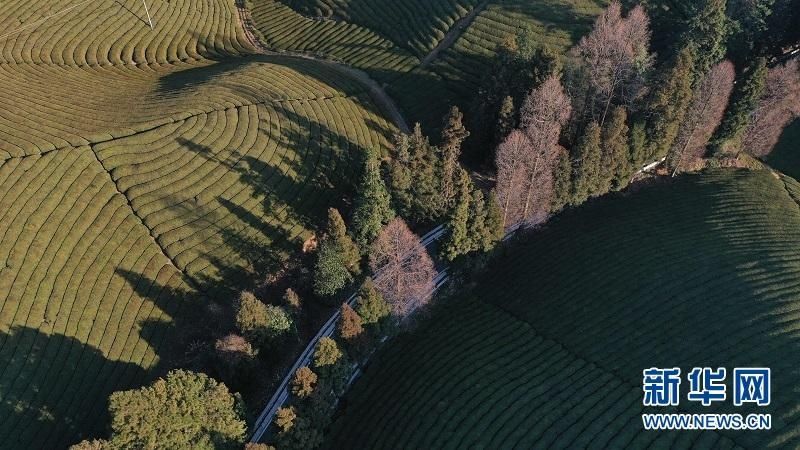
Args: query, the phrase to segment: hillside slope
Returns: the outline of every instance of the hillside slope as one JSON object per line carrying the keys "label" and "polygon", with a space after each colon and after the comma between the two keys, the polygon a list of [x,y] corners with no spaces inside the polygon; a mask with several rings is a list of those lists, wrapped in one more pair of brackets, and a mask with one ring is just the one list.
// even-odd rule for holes
{"label": "hillside slope", "polygon": [[176,323],[184,323],[190,299],[203,299],[189,308],[203,318],[192,325],[198,328],[220,326],[219,311],[230,305],[237,291],[248,288],[284,259],[300,251],[302,244],[323,222],[328,207],[341,205],[351,191],[364,148],[383,148],[394,130],[361,83],[321,63],[298,58],[255,55],[246,41],[232,0],[153,2],[154,31],[149,28],[139,2],[10,1],[0,11],[0,232],[0,448],[62,448],[105,431],[108,394],[144,384],[176,348]]}
{"label": "hillside slope", "polygon": [[[715,171],[686,177],[592,204],[564,214],[499,257],[476,287],[438,308],[419,330],[388,346],[354,387],[333,430],[329,446],[339,448],[589,447],[593,448],[796,447],[800,441],[796,379],[800,373],[800,256],[800,209],[797,203],[798,183],[789,178],[781,179],[767,171]],[[675,411],[642,407],[642,369],[681,366],[685,373],[693,367],[772,367],[772,404],[767,407],[740,407],[736,413],[762,412],[774,414],[771,432],[644,432],[640,413]],[[679,412],[731,412],[731,402],[704,408],[686,401],[684,384]]]}

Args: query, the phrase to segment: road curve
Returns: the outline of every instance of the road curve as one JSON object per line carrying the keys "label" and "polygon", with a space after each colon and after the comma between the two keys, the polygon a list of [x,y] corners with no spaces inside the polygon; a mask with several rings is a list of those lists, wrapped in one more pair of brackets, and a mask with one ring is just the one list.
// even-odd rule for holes
{"label": "road curve", "polygon": [[303,53],[284,51],[276,51],[269,48],[256,36],[255,26],[249,11],[244,4],[244,0],[235,0],[238,19],[247,39],[257,53],[267,55],[277,55],[312,60],[329,67],[360,82],[368,91],[373,99],[384,112],[388,114],[393,123],[404,133],[410,133],[411,129],[396,104],[381,86],[365,72],[340,63]]}

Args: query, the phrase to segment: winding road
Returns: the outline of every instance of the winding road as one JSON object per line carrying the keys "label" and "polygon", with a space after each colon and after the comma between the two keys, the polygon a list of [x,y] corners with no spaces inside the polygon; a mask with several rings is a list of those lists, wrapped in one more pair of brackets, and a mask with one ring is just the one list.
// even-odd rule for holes
{"label": "winding road", "polygon": [[[253,430],[250,442],[257,443],[262,440],[273,421],[277,410],[285,404],[290,395],[289,386],[292,378],[297,370],[301,367],[310,365],[313,357],[314,351],[320,339],[333,336],[341,311],[337,309],[321,328],[297,359],[294,365],[290,368],[273,395],[262,411],[253,426]],[[421,244],[427,248],[443,236],[446,230],[445,225],[440,225],[421,237]],[[447,268],[443,268],[437,274],[434,280],[435,285],[431,294],[444,284],[448,277]],[[353,293],[346,301],[350,306],[354,306],[357,298],[357,293]],[[374,278],[380,278],[381,273],[374,274]]]}
{"label": "winding road", "polygon": [[395,125],[404,133],[410,133],[411,129],[395,103],[378,82],[371,78],[367,73],[344,64],[316,57],[308,54],[284,51],[276,51],[268,48],[257,36],[254,23],[249,10],[244,4],[244,0],[236,0],[235,4],[238,14],[238,19],[251,46],[261,55],[285,56],[313,60],[360,82],[368,91],[373,99],[378,105],[390,118]]}

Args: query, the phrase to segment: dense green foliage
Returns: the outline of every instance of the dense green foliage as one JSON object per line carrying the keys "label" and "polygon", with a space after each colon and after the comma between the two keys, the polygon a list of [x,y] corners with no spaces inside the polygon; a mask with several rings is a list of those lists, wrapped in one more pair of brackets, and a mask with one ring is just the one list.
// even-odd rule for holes
{"label": "dense green foliage", "polygon": [[[792,448],[798,445],[796,370],[800,263],[795,256],[800,240],[800,211],[796,203],[800,185],[790,178],[778,179],[767,171],[718,170],[698,175],[686,175],[563,213],[542,230],[519,240],[494,262],[475,287],[463,291],[432,314],[431,319],[380,352],[347,397],[347,409],[334,425],[329,444],[331,448],[509,448],[514,447],[701,448]],[[642,430],[641,413],[664,411],[642,408],[642,368],[679,366],[686,372],[700,361],[713,367],[757,366],[772,367],[773,403],[767,408],[733,408],[731,403],[706,407],[683,400],[676,412],[772,412],[774,428],[769,432],[650,432]]]}
{"label": "dense green foliage", "polygon": [[362,249],[366,248],[378,234],[383,226],[393,218],[394,214],[390,204],[391,200],[380,172],[376,151],[368,150],[364,158],[362,179],[358,189],[352,223],[354,236]]}
{"label": "dense green foliage", "polygon": [[647,129],[650,148],[648,158],[660,158],[666,156],[676,138],[681,124],[691,100],[694,77],[693,73],[696,59],[697,52],[694,46],[690,44],[681,49],[673,60],[669,63],[655,83],[653,96],[649,106],[650,110],[650,118]]}
{"label": "dense green foliage", "polygon": [[109,400],[109,409],[112,415],[112,433],[110,442],[113,447],[151,449],[161,448],[182,449],[225,449],[238,450],[243,445],[246,429],[243,407],[239,398],[231,394],[225,386],[204,375],[181,370],[169,372],[165,379],[158,379],[150,386],[135,390],[114,393]]}
{"label": "dense green foliage", "polygon": [[377,290],[371,278],[367,278],[363,283],[358,293],[358,297],[356,301],[356,310],[364,324],[376,324],[384,318],[389,316],[390,312],[390,307]]}
{"label": "dense green foliage", "polygon": [[[445,214],[448,206],[443,189],[444,166],[440,149],[430,143],[429,137],[425,136],[418,122],[410,135],[397,135],[393,158],[389,164],[389,185],[398,214],[414,224],[431,224],[439,221]],[[450,159],[453,178],[458,177],[457,162],[458,148],[451,148],[453,154]],[[451,179],[450,183],[455,186]]]}
{"label": "dense green foliage", "polygon": [[288,335],[293,329],[292,319],[283,307],[264,304],[251,293],[244,291],[238,300],[235,320],[237,328],[247,340],[257,347],[262,348],[279,343],[281,339]]}
{"label": "dense green foliage", "polygon": [[314,269],[314,282],[313,287],[315,295],[322,297],[330,297],[335,295],[354,280],[351,273],[348,269],[347,263],[340,247],[332,240],[324,239],[317,252],[317,257]]}
{"label": "dense green foliage", "polygon": [[605,165],[602,152],[601,130],[599,126],[596,122],[591,122],[587,127],[577,144],[576,149],[576,164],[574,178],[572,203],[577,205],[585,202],[588,198],[603,194],[603,179],[602,172]]}

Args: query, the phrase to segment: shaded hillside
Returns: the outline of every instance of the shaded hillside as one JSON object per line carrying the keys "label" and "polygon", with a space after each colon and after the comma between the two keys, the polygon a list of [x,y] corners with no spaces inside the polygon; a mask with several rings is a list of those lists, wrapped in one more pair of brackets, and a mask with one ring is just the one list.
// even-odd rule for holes
{"label": "shaded hillside", "polygon": [[[353,388],[328,444],[338,448],[590,447],[595,448],[692,447],[796,447],[798,443],[798,361],[800,318],[800,209],[789,191],[798,192],[794,179],[781,180],[769,172],[725,171],[686,176],[592,204],[557,218],[546,228],[520,241],[496,261],[475,290],[460,295],[439,310],[416,332],[387,347]],[[773,413],[772,432],[644,432],[640,415],[644,412],[676,412],[672,409],[642,408],[642,369],[680,366],[686,374],[693,366],[772,367],[773,397],[769,407],[737,407],[737,413]],[[687,383],[683,383],[679,412],[733,412],[730,401],[704,408],[685,399]]]}

